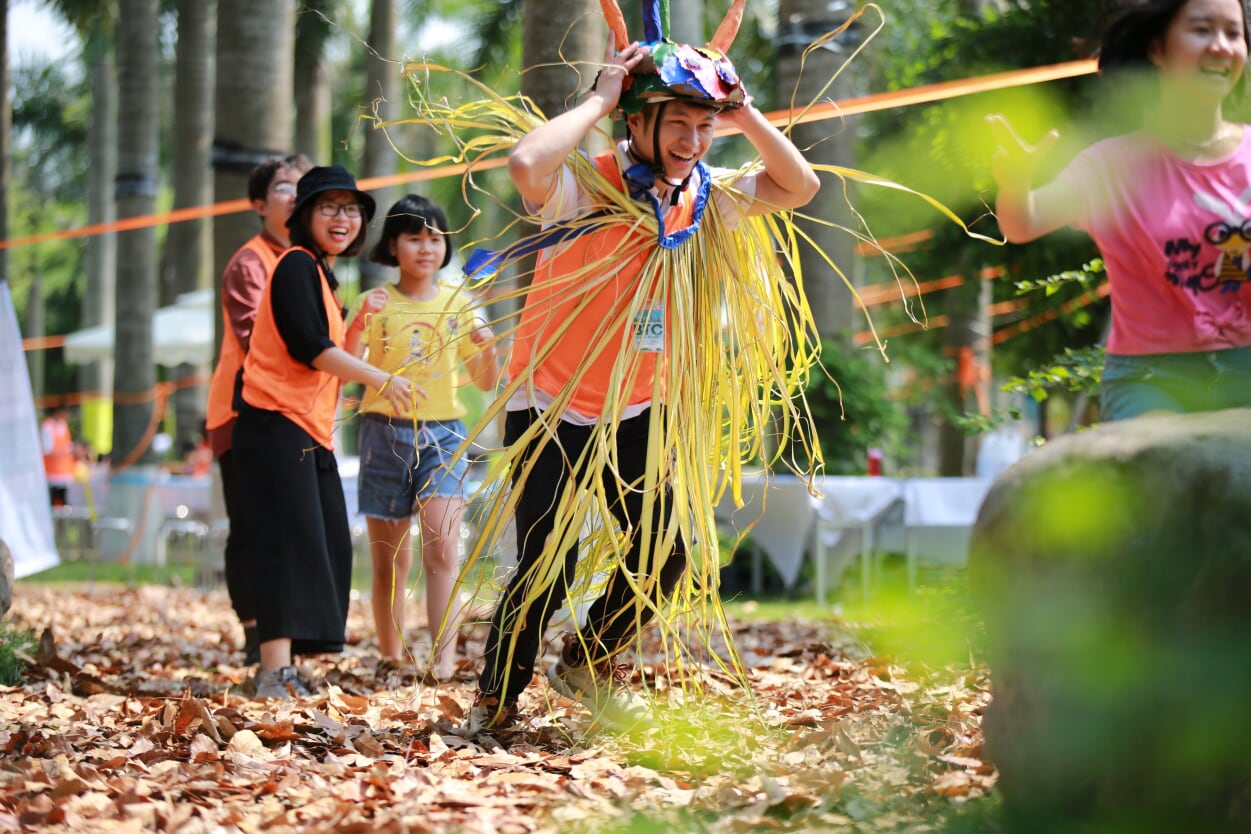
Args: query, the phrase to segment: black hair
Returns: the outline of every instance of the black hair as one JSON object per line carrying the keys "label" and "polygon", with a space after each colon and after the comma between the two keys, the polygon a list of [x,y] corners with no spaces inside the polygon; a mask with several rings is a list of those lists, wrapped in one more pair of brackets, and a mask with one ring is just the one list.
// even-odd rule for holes
{"label": "black hair", "polygon": [[453,245],[445,213],[432,201],[420,195],[409,194],[396,201],[388,210],[380,237],[369,255],[371,261],[387,266],[398,266],[398,261],[390,248],[392,242],[402,234],[418,234],[426,229],[438,232],[443,236],[446,245],[444,258],[440,268],[447,266],[450,261]]}
{"label": "black hair", "polygon": [[[311,230],[311,216],[316,207],[316,200],[309,200],[288,222],[289,239],[292,246],[302,247],[318,254],[325,254],[316,242]],[[338,257],[354,257],[358,255],[364,250],[368,233],[368,219],[363,212],[361,226],[357,236],[343,252],[339,253]]]}
{"label": "black hair", "polygon": [[[1149,56],[1154,44],[1163,37],[1173,21],[1189,0],[1142,0],[1120,5],[1119,13],[1106,28],[1101,43],[1098,59],[1100,73],[1106,77],[1117,76],[1123,73],[1155,69]],[[1251,52],[1251,29],[1248,25],[1245,0],[1238,0],[1243,12],[1243,40]],[[1231,90],[1231,97],[1238,101],[1244,96],[1246,75],[1245,70]]]}
{"label": "black hair", "polygon": [[247,194],[249,201],[265,200],[274,177],[281,169],[288,168],[296,170],[302,175],[313,167],[311,160],[304,153],[285,156],[273,156],[253,168],[248,177]]}

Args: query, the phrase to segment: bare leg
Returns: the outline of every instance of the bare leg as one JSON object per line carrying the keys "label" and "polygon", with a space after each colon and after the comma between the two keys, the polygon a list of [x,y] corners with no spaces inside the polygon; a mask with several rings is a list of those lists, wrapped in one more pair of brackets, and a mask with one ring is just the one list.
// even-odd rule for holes
{"label": "bare leg", "polygon": [[432,671],[440,680],[447,680],[453,675],[455,668],[457,631],[464,613],[463,608],[454,597],[459,570],[459,542],[465,501],[458,497],[430,497],[419,506],[422,541],[422,557],[426,578],[426,600],[428,620],[434,641]]}
{"label": "bare leg", "polygon": [[292,640],[288,638],[277,638],[260,643],[260,670],[264,671],[292,665],[292,656],[291,652]]}
{"label": "bare leg", "polygon": [[367,524],[370,540],[373,574],[371,585],[371,602],[380,656],[384,659],[401,660],[406,596],[406,585],[412,559],[410,532],[411,523],[408,519],[396,520],[367,517]]}

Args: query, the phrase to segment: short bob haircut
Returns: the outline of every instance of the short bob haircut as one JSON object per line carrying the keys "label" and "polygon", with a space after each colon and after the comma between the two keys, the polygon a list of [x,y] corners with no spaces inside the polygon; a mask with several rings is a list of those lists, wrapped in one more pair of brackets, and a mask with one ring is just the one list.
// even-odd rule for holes
{"label": "short bob haircut", "polygon": [[[1103,76],[1118,76],[1124,71],[1154,71],[1155,67],[1150,58],[1150,52],[1154,43],[1163,38],[1170,25],[1189,0],[1144,0],[1123,5],[1121,13],[1111,21],[1103,35],[1099,55],[1099,70]],[[1244,42],[1251,52],[1251,28],[1248,24],[1245,0],[1238,0],[1244,16],[1242,30]],[[1240,102],[1245,93],[1246,75],[1245,70],[1230,92],[1230,98]]]}
{"label": "short bob haircut", "polygon": [[[288,221],[289,239],[293,247],[302,247],[318,254],[323,254],[316,242],[311,231],[311,215],[316,206],[316,200],[310,200]],[[352,243],[337,257],[355,257],[363,251],[367,242],[369,221],[370,219],[366,213],[362,213],[362,221],[360,230]]]}
{"label": "short bob haircut", "polygon": [[370,260],[386,266],[398,266],[398,261],[391,251],[390,246],[395,239],[404,234],[418,234],[427,228],[442,234],[446,245],[444,258],[440,268],[446,267],[450,261],[453,247],[452,237],[448,231],[448,221],[445,214],[434,202],[420,195],[408,194],[393,204],[387,212],[381,236],[370,253]]}

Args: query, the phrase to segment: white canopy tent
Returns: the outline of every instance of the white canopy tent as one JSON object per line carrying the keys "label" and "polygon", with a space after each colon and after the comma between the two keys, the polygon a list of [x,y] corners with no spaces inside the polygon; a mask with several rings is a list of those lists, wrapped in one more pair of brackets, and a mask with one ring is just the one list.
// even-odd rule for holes
{"label": "white canopy tent", "polygon": [[[171,368],[181,364],[210,364],[214,358],[213,289],[204,289],[180,295],[174,305],[157,309],[153,322],[153,354],[156,362]],[[67,362],[81,364],[112,358],[115,345],[115,331],[113,325],[100,325],[67,334],[64,345],[64,356]]]}

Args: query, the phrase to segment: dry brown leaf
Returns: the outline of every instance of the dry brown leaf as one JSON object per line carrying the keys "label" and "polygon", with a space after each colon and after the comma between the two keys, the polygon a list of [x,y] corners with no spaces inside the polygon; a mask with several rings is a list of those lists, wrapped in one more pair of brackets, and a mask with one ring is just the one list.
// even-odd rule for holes
{"label": "dry brown leaf", "polygon": [[[995,773],[982,755],[980,724],[989,695],[983,670],[965,670],[927,691],[884,658],[866,664],[843,650],[826,625],[808,623],[735,624],[736,639],[752,665],[750,706],[738,681],[717,670],[677,669],[659,661],[659,644],[646,644],[639,672],[673,710],[665,730],[620,737],[588,733],[591,722],[581,706],[555,698],[541,681],[523,693],[521,725],[512,732],[466,740],[448,732],[462,720],[473,693],[470,680],[428,689],[377,690],[372,674],[371,616],[364,601],[352,603],[348,647],[342,656],[301,659],[325,684],[317,698],[252,703],[237,694],[249,671],[235,665],[238,625],[223,595],[168,588],[48,589],[20,584],[13,616],[39,632],[47,630],[43,653],[50,664],[35,667],[24,685],[0,688],[0,831],[39,828],[42,834],[155,830],[202,834],[225,829],[260,832],[440,832],[542,834],[620,827],[634,811],[667,820],[681,809],[719,821],[717,831],[847,830],[853,819],[840,796],[860,797],[874,812],[854,818],[860,830],[921,831],[926,827],[898,808],[914,796],[917,809],[948,797],[964,801],[994,791]],[[485,633],[475,633],[467,645],[480,657]],[[760,774],[749,787],[742,773]]]}

